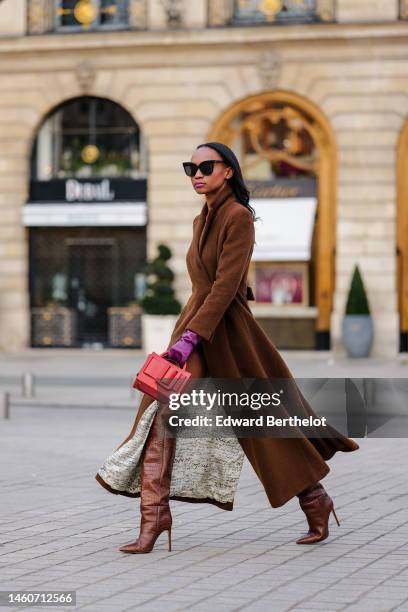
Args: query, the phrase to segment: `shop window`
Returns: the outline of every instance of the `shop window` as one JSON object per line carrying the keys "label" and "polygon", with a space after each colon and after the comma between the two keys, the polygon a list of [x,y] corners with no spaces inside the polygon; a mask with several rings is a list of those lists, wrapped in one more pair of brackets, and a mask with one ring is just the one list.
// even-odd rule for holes
{"label": "shop window", "polygon": [[251,201],[260,220],[256,227],[256,239],[248,279],[253,289],[257,303],[286,308],[303,308],[306,316],[311,314],[307,309],[313,305],[314,261],[314,238],[317,203],[317,180],[319,169],[319,151],[315,144],[316,126],[311,117],[294,106],[274,100],[254,99],[251,103],[245,104],[231,119],[227,128],[227,141],[239,158],[245,181],[251,193]]}
{"label": "shop window", "polygon": [[122,28],[128,26],[128,0],[60,0],[57,2],[56,21],[56,25],[57,29],[71,30],[112,29]]}
{"label": "shop window", "polygon": [[146,29],[147,25],[147,0],[27,0],[27,30],[29,35],[44,34],[54,31],[65,32],[84,32],[104,30],[113,30],[129,28],[137,30]]}
{"label": "shop window", "polygon": [[316,20],[316,0],[236,0],[234,10],[234,20],[242,22],[288,22],[295,21],[300,22]]}
{"label": "shop window", "polygon": [[211,27],[218,26],[233,26],[250,25],[303,23],[316,22],[331,22],[335,20],[336,0],[226,0],[222,2],[218,0],[208,0],[208,22]]}
{"label": "shop window", "polygon": [[39,181],[47,181],[53,179],[80,178],[98,178],[102,177],[139,179],[147,177],[147,156],[145,144],[142,134],[132,117],[118,104],[101,98],[91,97],[83,97],[65,103],[49,116],[40,129],[33,148],[32,165],[32,179]]}

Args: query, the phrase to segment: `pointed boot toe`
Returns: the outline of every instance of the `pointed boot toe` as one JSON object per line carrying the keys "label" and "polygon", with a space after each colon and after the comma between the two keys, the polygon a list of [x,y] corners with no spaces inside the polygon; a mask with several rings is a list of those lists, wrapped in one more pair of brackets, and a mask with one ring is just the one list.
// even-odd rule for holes
{"label": "pointed boot toe", "polygon": [[296,542],[298,544],[313,544],[325,540],[329,535],[328,523],[330,514],[332,511],[338,525],[340,525],[336,514],[334,510],[333,500],[324,489],[320,492],[316,491],[309,498],[306,496],[299,498],[299,502],[302,509],[306,516],[309,528],[308,532],[299,538]]}
{"label": "pointed boot toe", "polygon": [[138,542],[137,540],[134,542],[125,544],[121,546],[120,545],[119,551],[127,553],[131,553],[139,551],[138,550]]}

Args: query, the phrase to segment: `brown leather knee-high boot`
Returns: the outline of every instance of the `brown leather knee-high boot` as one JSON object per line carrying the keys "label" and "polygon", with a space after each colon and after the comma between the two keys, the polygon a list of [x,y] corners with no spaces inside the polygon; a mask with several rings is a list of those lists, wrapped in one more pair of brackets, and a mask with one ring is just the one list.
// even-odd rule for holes
{"label": "brown leather knee-high boot", "polygon": [[141,472],[141,520],[139,537],[134,542],[120,546],[119,551],[130,553],[146,553],[151,552],[158,537],[164,531],[168,531],[169,552],[171,548],[171,534],[172,518],[170,510],[169,501],[172,466],[175,452],[176,440],[170,436],[165,424],[163,412],[159,409],[154,419],[145,445],[145,449]]}
{"label": "brown leather knee-high boot", "polygon": [[327,538],[329,534],[328,525],[329,515],[332,511],[338,525],[340,524],[334,509],[332,498],[328,494],[321,483],[316,483],[303,491],[298,495],[300,506],[303,511],[306,515],[309,527],[309,532],[296,541],[297,544],[312,544],[323,540]]}

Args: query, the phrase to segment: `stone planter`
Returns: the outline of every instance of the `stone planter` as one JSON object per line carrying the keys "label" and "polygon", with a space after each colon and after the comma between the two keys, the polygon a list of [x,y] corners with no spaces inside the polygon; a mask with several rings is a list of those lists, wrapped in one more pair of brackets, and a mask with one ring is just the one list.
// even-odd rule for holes
{"label": "stone planter", "polygon": [[37,307],[31,309],[32,341],[32,346],[70,347],[77,346],[77,314],[75,310],[70,308],[55,306]]}
{"label": "stone planter", "polygon": [[142,344],[141,325],[141,309],[137,306],[130,306],[128,307],[112,307],[108,308],[108,337],[109,345],[113,347],[141,348]]}
{"label": "stone planter", "polygon": [[371,315],[346,315],[342,321],[342,337],[343,343],[347,351],[349,357],[368,357],[373,341],[373,324]]}
{"label": "stone planter", "polygon": [[142,316],[142,347],[146,355],[152,352],[161,353],[166,349],[173,331],[179,315],[151,315],[143,313]]}

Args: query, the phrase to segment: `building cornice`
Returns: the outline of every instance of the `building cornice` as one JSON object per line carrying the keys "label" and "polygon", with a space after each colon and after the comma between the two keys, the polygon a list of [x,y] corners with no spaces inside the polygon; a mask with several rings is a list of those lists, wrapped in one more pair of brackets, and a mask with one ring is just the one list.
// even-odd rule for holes
{"label": "building cornice", "polygon": [[279,26],[236,27],[176,30],[123,31],[65,34],[57,33],[16,37],[0,37],[0,53],[7,54],[47,53],[57,51],[75,51],[83,49],[94,50],[121,49],[154,47],[159,48],[167,47],[180,48],[184,46],[206,47],[233,45],[260,45],[264,43],[289,43],[295,45],[310,43],[327,43],[382,40],[380,42],[408,42],[408,22],[394,21],[389,23],[327,24],[312,24]]}

